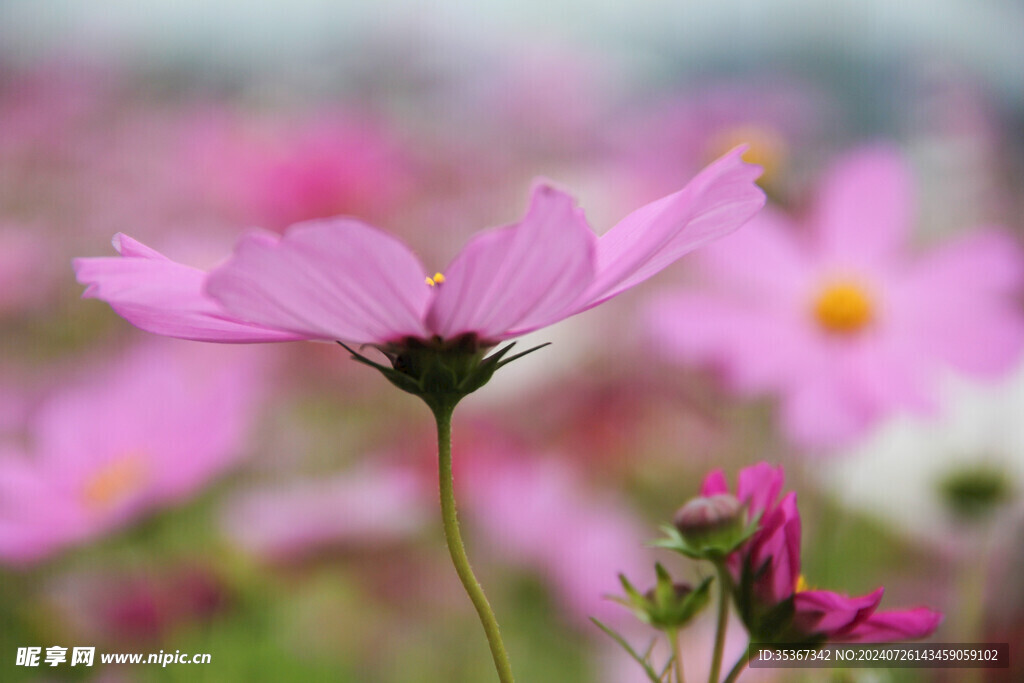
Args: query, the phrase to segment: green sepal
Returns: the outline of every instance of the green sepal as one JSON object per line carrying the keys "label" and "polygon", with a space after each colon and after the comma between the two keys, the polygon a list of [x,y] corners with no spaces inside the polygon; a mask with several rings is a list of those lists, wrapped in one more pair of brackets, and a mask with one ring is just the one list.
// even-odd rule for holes
{"label": "green sepal", "polygon": [[710,586],[714,577],[706,577],[695,589],[683,584],[675,583],[661,564],[657,563],[655,567],[657,578],[654,588],[643,594],[636,589],[623,574],[618,575],[627,597],[607,596],[612,600],[630,609],[639,620],[663,631],[676,630],[685,625],[702,609],[707,605],[710,599]]}
{"label": "green sepal", "polygon": [[758,570],[754,571],[749,567],[744,567],[739,582],[734,593],[737,610],[750,636],[752,642],[812,645],[821,644],[826,641],[826,635],[819,633],[808,633],[796,623],[795,594],[775,604],[766,604],[755,595],[755,587],[771,569],[766,561]]}
{"label": "green sepal", "polygon": [[708,536],[701,539],[699,543],[684,538],[676,527],[666,524],[659,527],[666,536],[653,541],[648,545],[673,551],[692,559],[705,560],[716,562],[721,561],[737,550],[758,531],[760,514],[736,531],[725,529],[722,534]]}
{"label": "green sepal", "polygon": [[376,347],[392,362],[390,368],[359,353],[340,341],[338,343],[350,353],[353,359],[378,371],[397,388],[422,398],[434,412],[451,410],[465,396],[478,390],[489,381],[497,370],[511,362],[548,345],[542,344],[510,357],[505,357],[516,343],[510,343],[489,355],[485,355],[494,345],[480,341],[474,334],[466,334],[451,340],[445,340],[438,337],[428,340],[409,338]]}

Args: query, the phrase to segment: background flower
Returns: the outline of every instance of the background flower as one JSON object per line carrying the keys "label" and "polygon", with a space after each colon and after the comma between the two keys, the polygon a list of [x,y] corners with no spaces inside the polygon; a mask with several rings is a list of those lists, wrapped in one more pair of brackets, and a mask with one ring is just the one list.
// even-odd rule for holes
{"label": "background flower", "polygon": [[730,386],[742,395],[777,394],[780,399],[780,422],[787,437],[811,449],[840,445],[863,435],[890,414],[906,411],[929,413],[939,410],[935,387],[948,369],[984,377],[998,377],[1014,366],[1024,342],[1024,322],[1014,301],[1024,275],[1024,261],[1010,236],[995,230],[978,231],[915,255],[909,245],[914,209],[911,174],[904,160],[893,150],[872,149],[855,152],[836,163],[818,191],[809,234],[802,234],[779,213],[764,213],[745,230],[702,255],[708,287],[664,296],[645,312],[652,337],[666,357],[679,361],[709,364],[719,369]]}
{"label": "background flower", "polygon": [[[942,621],[942,614],[924,607],[882,612],[877,611],[885,589],[879,588],[867,595],[853,598],[831,591],[808,588],[801,572],[802,526],[794,492],[788,492],[780,499],[784,481],[782,467],[772,468],[766,463],[759,463],[739,471],[735,496],[747,506],[749,519],[757,519],[758,529],[744,545],[726,560],[737,590],[737,605],[752,642],[891,642],[929,637]],[[702,497],[730,493],[719,469],[707,476],[701,490]]]}
{"label": "background flower", "polygon": [[227,504],[222,517],[223,528],[232,541],[249,552],[272,561],[295,559],[336,546],[383,544],[412,537],[430,517],[434,506],[427,493],[428,488],[415,470],[364,465],[361,469],[310,480],[300,480],[248,491]]}
{"label": "background flower", "polygon": [[[541,175],[571,189],[597,232],[687,180],[739,136],[770,153],[762,185],[799,245],[809,246],[814,188],[842,152],[885,141],[912,165],[916,191],[911,259],[972,246],[985,226],[1000,225],[1019,242],[1024,211],[1023,15],[1012,3],[982,0],[743,3],[586,3],[570,0],[475,3],[286,3],[134,0],[130,9],[107,3],[3,3],[0,40],[0,247],[0,441],[49,499],[62,475],[43,472],[33,434],[45,403],[86,383],[103,391],[124,378],[117,364],[141,337],[107,306],[83,301],[69,264],[76,255],[108,253],[107,240],[119,231],[196,270],[195,284],[253,227],[278,235],[292,220],[356,215],[407,243],[431,275],[487,224],[520,218],[531,179]],[[928,464],[872,438],[837,450],[885,461],[849,479],[885,491],[891,482],[905,481],[909,506],[899,511],[893,501],[859,503],[823,471],[842,460],[808,459],[779,435],[768,385],[737,394],[717,375],[652,354],[639,315],[658,292],[701,281],[693,257],[586,314],[531,334],[520,343],[554,345],[504,369],[502,379],[464,405],[456,431],[456,476],[476,452],[507,450],[490,481],[497,523],[521,527],[504,545],[466,510],[468,548],[510,641],[519,681],[629,681],[608,655],[613,644],[584,621],[585,611],[620,609],[594,594],[620,570],[651,581],[650,564],[631,569],[632,555],[715,467],[731,473],[760,460],[783,463],[800,500],[804,568],[812,583],[857,597],[885,584],[885,604],[949,606],[936,639],[1016,642],[1024,624],[1018,524],[1011,498],[990,523],[947,524],[910,507]],[[256,375],[262,407],[241,449],[215,457],[174,503],[156,491],[116,519],[34,561],[0,569],[0,649],[90,641],[108,616],[92,607],[124,586],[121,617],[161,616],[175,576],[194,567],[230,599],[204,618],[171,619],[143,649],[211,652],[216,663],[203,671],[218,683],[259,679],[479,683],[491,674],[472,615],[466,611],[433,523],[387,534],[385,544],[351,534],[396,521],[422,501],[436,520],[430,426],[420,404],[352,362],[336,344],[275,344],[272,375]],[[982,540],[982,529],[1004,542],[985,573],[991,600],[957,587],[949,576]],[[790,277],[766,247],[755,259],[724,250],[767,296]],[[957,329],[974,334],[950,294],[976,292],[979,277],[965,275],[917,301],[923,312],[957,309]],[[691,679],[707,667],[707,624],[695,624],[684,644]],[[322,522],[323,510],[351,510],[357,484],[382,515]],[[620,550],[559,556],[558,529]],[[377,480],[393,467],[414,471],[425,501]],[[0,518],[23,518],[37,506],[0,490]],[[163,671],[93,670],[101,681],[176,676]],[[931,403],[959,411],[942,382],[917,384]],[[223,350],[243,387],[253,369],[237,347]],[[267,523],[246,525],[234,509],[258,498]],[[765,331],[747,327],[748,353],[768,359]],[[0,680],[25,681],[40,672],[0,662]],[[218,353],[211,345],[181,344],[175,359]],[[672,576],[697,583],[696,571],[670,557]],[[931,341],[915,345],[915,360],[947,354]],[[221,375],[200,359],[194,389]],[[877,425],[909,416],[902,404],[887,406]],[[501,472],[523,492],[518,500],[501,495]],[[280,540],[291,550],[270,560],[258,551]],[[1000,357],[994,336],[967,348]],[[870,367],[884,395],[892,367]],[[917,681],[940,680],[946,671],[906,671]],[[203,470],[190,454],[178,455],[183,473]],[[930,431],[945,433],[946,412],[927,419]],[[144,372],[173,378],[168,359]],[[1015,656],[1005,680],[1024,680]],[[121,410],[136,417],[149,394]],[[303,498],[289,487],[308,483],[315,492]],[[828,680],[834,672],[815,670],[805,680]],[[969,373],[983,394],[991,378]],[[533,509],[564,510],[552,521]]]}
{"label": "background flower", "polygon": [[959,381],[946,386],[949,410],[942,418],[908,418],[894,419],[872,438],[843,454],[819,473],[840,500],[884,521],[916,541],[926,541],[971,552],[982,538],[979,529],[992,526],[1012,535],[1024,508],[1024,430],[1018,417],[1024,403],[1024,373],[1020,368],[995,386]]}
{"label": "background flower", "polygon": [[121,526],[154,508],[178,503],[193,494],[244,455],[244,441],[262,390],[260,377],[266,371],[254,357],[227,358],[216,350],[200,355],[183,355],[180,344],[158,343],[119,356],[114,367],[102,364],[78,384],[60,390],[46,400],[29,424],[27,453],[8,445],[0,464],[0,486],[5,491],[0,524],[0,555],[8,564],[37,561],[68,545],[79,543]]}

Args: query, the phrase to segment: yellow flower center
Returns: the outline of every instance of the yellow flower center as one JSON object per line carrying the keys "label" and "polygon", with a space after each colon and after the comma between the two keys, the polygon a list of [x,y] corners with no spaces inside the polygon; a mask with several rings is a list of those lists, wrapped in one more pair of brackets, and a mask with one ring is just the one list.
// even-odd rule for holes
{"label": "yellow flower center", "polygon": [[711,152],[710,157],[715,158],[741,144],[745,144],[749,146],[742,156],[744,161],[758,165],[764,169],[760,179],[762,183],[771,182],[785,163],[787,154],[787,146],[781,135],[769,128],[753,124],[742,124],[722,131],[713,136],[708,148]]}
{"label": "yellow flower center", "polygon": [[425,278],[425,282],[428,286],[433,287],[442,284],[445,280],[445,276],[441,272],[437,272],[431,277],[429,276]]}
{"label": "yellow flower center", "polygon": [[95,509],[110,508],[123,501],[139,490],[148,478],[148,474],[142,454],[130,453],[116,458],[101,466],[86,479],[81,490],[81,497],[86,506]]}
{"label": "yellow flower center", "polygon": [[828,332],[847,334],[859,331],[868,325],[873,318],[874,308],[871,298],[862,286],[850,281],[839,281],[824,288],[814,303],[814,315],[819,325]]}
{"label": "yellow flower center", "polygon": [[798,576],[794,590],[794,593],[799,593],[811,590],[813,590],[806,581],[805,577],[802,574]]}

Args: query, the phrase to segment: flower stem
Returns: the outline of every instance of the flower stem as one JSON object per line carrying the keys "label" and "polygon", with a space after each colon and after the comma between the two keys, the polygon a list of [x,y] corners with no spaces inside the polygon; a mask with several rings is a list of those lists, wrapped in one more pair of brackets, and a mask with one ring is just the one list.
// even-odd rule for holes
{"label": "flower stem", "polygon": [[452,469],[451,434],[451,421],[454,407],[439,407],[433,410],[437,425],[439,464],[440,497],[444,532],[449,552],[456,571],[477,612],[487,638],[496,670],[501,683],[513,683],[512,669],[501,637],[497,621],[481,586],[472,571],[460,533],[456,510]]}
{"label": "flower stem", "polygon": [[678,639],[678,629],[669,629],[666,633],[670,642],[672,652],[673,666],[675,674],[676,683],[685,683],[680,649]]}
{"label": "flower stem", "polygon": [[750,658],[749,645],[739,659],[732,668],[725,679],[724,683],[735,683],[735,682],[746,666]]}
{"label": "flower stem", "polygon": [[730,588],[731,580],[727,570],[721,561],[715,561],[714,565],[718,575],[719,591],[719,600],[715,641],[712,663],[709,678],[709,683],[718,683],[722,664],[729,613],[729,600],[731,592]]}

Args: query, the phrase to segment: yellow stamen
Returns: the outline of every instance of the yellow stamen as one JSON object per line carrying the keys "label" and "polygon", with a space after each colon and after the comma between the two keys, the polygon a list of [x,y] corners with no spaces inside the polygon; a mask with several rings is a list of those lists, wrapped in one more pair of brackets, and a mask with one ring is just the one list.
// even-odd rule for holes
{"label": "yellow stamen", "polygon": [[429,286],[433,287],[442,284],[445,280],[445,276],[440,272],[436,272],[433,277],[429,277],[429,276],[425,278],[425,283]]}
{"label": "yellow stamen", "polygon": [[814,304],[814,314],[817,321],[822,328],[829,332],[848,334],[861,330],[871,322],[874,312],[873,302],[863,287],[851,281],[839,281],[824,288]]}
{"label": "yellow stamen", "polygon": [[795,593],[799,593],[807,591],[812,589],[808,584],[805,579],[805,578],[802,574],[798,576],[794,590]]}
{"label": "yellow stamen", "polygon": [[90,508],[109,508],[125,500],[134,493],[140,490],[147,478],[147,471],[142,454],[130,453],[112,460],[101,466],[85,480],[81,493],[82,500]]}

